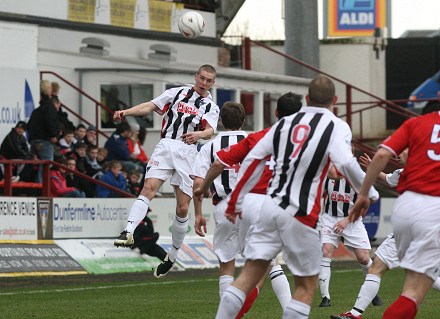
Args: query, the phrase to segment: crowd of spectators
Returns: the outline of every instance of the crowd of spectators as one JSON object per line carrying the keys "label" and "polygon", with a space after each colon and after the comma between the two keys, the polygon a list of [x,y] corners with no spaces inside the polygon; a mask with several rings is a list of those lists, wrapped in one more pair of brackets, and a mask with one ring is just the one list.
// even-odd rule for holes
{"label": "crowd of spectators", "polygon": [[[95,126],[82,124],[74,125],[69,118],[67,113],[62,110],[62,104],[59,99],[60,87],[58,83],[41,80],[40,85],[40,100],[39,105],[32,113],[28,122],[20,121],[15,126],[3,140],[1,146],[1,159],[26,160],[38,159],[54,161],[61,165],[52,165],[50,172],[50,191],[52,196],[61,197],[122,197],[124,196],[75,173],[78,172],[122,190],[137,196],[141,188],[141,183],[148,158],[142,147],[147,131],[136,123],[128,124],[124,122],[117,125],[115,130],[102,148],[97,146],[97,130]],[[42,183],[42,165],[26,164],[14,165],[12,182],[19,181],[37,183]],[[0,165],[0,180],[4,179],[3,168]]]}

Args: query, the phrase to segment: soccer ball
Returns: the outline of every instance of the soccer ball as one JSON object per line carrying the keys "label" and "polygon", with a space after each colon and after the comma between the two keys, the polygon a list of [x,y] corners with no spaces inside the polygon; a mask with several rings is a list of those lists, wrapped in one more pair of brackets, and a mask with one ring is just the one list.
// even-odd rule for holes
{"label": "soccer ball", "polygon": [[178,23],[178,27],[180,32],[184,37],[192,39],[198,37],[204,32],[205,23],[204,19],[199,13],[192,11],[186,13],[181,16]]}

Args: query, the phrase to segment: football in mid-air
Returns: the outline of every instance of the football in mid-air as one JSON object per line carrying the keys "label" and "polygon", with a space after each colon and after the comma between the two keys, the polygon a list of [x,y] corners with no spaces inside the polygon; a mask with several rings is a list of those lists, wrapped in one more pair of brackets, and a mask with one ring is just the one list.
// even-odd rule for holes
{"label": "football in mid-air", "polygon": [[201,35],[204,31],[205,23],[204,18],[198,13],[194,11],[191,11],[186,13],[181,16],[178,23],[178,27],[180,32],[184,37],[192,39],[197,37]]}

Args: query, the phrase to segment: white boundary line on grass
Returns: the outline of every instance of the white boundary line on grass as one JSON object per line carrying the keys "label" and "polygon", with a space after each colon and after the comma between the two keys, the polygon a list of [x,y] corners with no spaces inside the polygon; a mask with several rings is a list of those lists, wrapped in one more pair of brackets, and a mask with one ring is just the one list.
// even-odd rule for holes
{"label": "white boundary line on grass", "polygon": [[[218,281],[217,277],[216,279],[191,280],[177,281],[169,281],[153,282],[132,284],[114,285],[105,286],[85,287],[72,288],[60,289],[40,290],[30,291],[8,292],[0,292],[0,296],[16,295],[25,294],[53,293],[58,292],[67,292],[80,291],[91,290],[110,289],[119,288],[134,287],[145,286],[164,285],[177,284],[181,283],[186,284],[190,283],[207,282]],[[344,273],[349,272],[360,271],[360,269],[354,269],[350,270],[338,270],[332,271],[335,273]]]}

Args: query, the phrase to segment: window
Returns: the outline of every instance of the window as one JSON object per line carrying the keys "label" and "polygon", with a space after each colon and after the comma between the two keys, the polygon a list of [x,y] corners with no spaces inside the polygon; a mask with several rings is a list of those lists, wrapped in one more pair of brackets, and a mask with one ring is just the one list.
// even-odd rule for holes
{"label": "window", "polygon": [[[146,101],[150,101],[153,97],[153,84],[110,84],[108,85],[101,85],[101,103],[113,111],[126,109]],[[103,108],[101,111],[101,128],[113,128],[116,126],[112,118],[112,114]],[[140,126],[148,128],[153,128],[153,112],[141,118],[136,118]]]}

